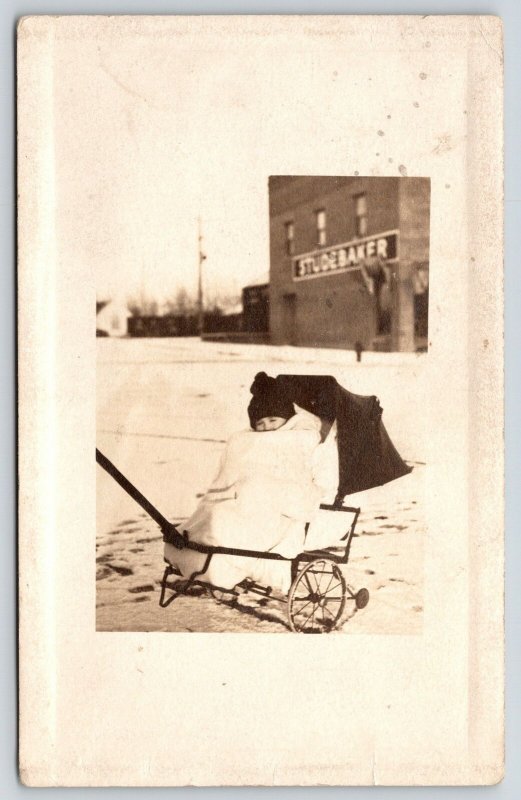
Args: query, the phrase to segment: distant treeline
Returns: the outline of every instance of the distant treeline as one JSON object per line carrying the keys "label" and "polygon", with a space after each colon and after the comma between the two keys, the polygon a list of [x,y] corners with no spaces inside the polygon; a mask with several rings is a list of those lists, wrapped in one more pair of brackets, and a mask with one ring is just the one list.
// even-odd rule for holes
{"label": "distant treeline", "polygon": [[[132,337],[149,337],[198,336],[198,326],[199,322],[196,314],[183,315],[169,314],[164,316],[152,315],[134,315],[128,319],[128,335]],[[203,330],[208,333],[237,332],[242,330],[242,314],[234,314],[224,315],[218,312],[204,312]]]}
{"label": "distant treeline", "polygon": [[[269,288],[267,284],[257,286],[245,287],[242,292],[243,313],[225,314],[218,308],[204,312],[203,332],[207,334],[246,333],[267,333],[269,329]],[[140,313],[136,307],[128,321],[128,335],[132,337],[156,337],[197,336],[199,332],[198,328],[199,324],[198,315],[192,310],[181,313],[171,313],[163,315]]]}

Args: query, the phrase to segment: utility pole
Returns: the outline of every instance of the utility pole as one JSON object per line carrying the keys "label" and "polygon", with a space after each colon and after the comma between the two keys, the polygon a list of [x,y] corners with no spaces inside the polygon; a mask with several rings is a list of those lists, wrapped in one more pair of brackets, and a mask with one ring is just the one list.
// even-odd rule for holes
{"label": "utility pole", "polygon": [[202,246],[202,236],[201,219],[199,216],[198,221],[198,333],[201,337],[204,327],[204,317],[203,294],[202,271],[203,263],[207,256],[203,253]]}
{"label": "utility pole", "polygon": [[145,262],[143,256],[141,267],[141,315],[145,316],[147,312],[146,307],[145,279]]}

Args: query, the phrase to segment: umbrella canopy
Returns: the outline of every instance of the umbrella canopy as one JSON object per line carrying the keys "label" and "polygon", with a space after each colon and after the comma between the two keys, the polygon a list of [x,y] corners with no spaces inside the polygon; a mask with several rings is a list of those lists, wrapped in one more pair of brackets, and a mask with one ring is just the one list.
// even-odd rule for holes
{"label": "umbrella canopy", "polygon": [[339,459],[339,483],[335,503],[340,504],[346,495],[376,487],[410,473],[413,469],[403,461],[393,444],[382,422],[382,409],[377,396],[363,396],[354,394],[341,387],[334,377],[317,375],[279,375],[276,380],[295,404],[331,423],[337,419],[337,439]]}

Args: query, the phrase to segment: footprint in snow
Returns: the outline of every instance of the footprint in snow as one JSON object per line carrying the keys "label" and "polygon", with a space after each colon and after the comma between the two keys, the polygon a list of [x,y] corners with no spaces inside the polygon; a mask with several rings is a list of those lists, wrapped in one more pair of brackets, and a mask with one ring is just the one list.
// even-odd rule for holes
{"label": "footprint in snow", "polygon": [[107,565],[110,569],[119,574],[123,576],[133,575],[133,569],[125,565],[121,564],[108,563]]}
{"label": "footprint in snow", "polygon": [[129,588],[128,591],[131,593],[137,593],[150,592],[155,590],[155,588],[153,584],[143,584],[141,585],[137,585]]}

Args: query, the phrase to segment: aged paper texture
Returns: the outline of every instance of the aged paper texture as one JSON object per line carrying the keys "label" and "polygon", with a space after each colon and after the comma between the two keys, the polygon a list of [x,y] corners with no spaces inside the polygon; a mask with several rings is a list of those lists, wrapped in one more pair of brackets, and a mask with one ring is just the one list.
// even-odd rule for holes
{"label": "aged paper texture", "polygon": [[[20,775],[30,786],[327,785],[496,784],[503,775],[503,652],[502,21],[486,16],[134,17],[40,17],[24,18],[18,28],[20,616]],[[379,395],[392,439],[413,471],[359,501],[364,513],[351,555],[356,585],[369,587],[370,602],[318,638],[295,634],[296,621],[271,614],[270,595],[252,608],[238,598],[221,602],[204,588],[161,609],[157,604],[163,555],[161,532],[94,460],[95,445],[108,455],[170,521],[187,520],[212,479],[224,442],[244,421],[253,375],[261,372],[334,375],[342,386],[359,395]],[[238,344],[142,333],[176,291],[176,311],[188,304],[185,292],[204,261],[206,298],[252,285],[262,302],[261,276],[270,270],[270,342]],[[368,315],[336,317],[342,274],[376,316],[371,340],[355,341],[355,330],[369,330]],[[311,297],[327,305],[330,323],[307,328],[298,303]],[[307,191],[315,244],[300,247],[299,204]],[[351,191],[354,234],[328,239],[342,223],[342,191]],[[279,277],[272,264],[278,229],[292,273]],[[392,195],[403,207],[403,225],[386,224],[382,208]],[[269,507],[259,504],[251,519],[265,534]],[[326,189],[337,198],[334,210],[313,198]],[[292,186],[298,186],[293,217],[284,214]],[[378,224],[371,217],[371,192],[381,198]],[[253,437],[283,436],[258,427]],[[285,312],[276,328],[275,301]],[[200,293],[199,324],[206,324]]]}

